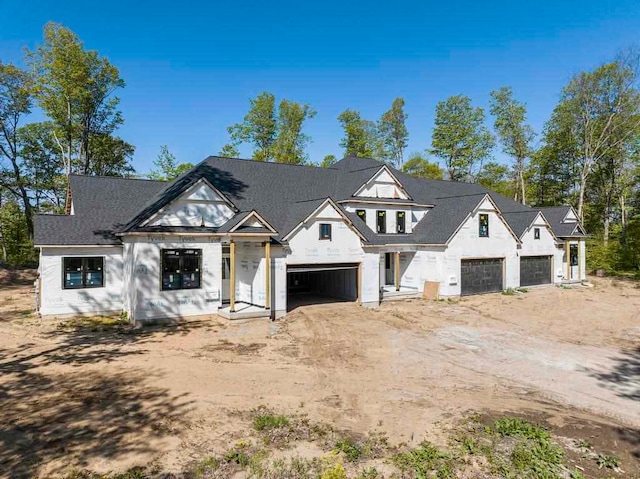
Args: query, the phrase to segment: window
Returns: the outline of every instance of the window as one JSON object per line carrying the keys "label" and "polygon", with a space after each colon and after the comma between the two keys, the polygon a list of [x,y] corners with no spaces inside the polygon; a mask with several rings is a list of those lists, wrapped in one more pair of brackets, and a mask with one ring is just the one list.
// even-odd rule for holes
{"label": "window", "polygon": [[174,249],[168,250],[162,249],[162,290],[195,289],[199,289],[201,280],[201,249]]}
{"label": "window", "polygon": [[377,211],[377,233],[386,233],[386,212],[384,211]]}
{"label": "window", "polygon": [[396,214],[396,225],[397,233],[403,234],[406,231],[405,226],[405,212],[399,210]]}
{"label": "window", "polygon": [[479,217],[479,236],[482,237],[489,237],[489,215],[487,214],[480,214]]}
{"label": "window", "polygon": [[63,289],[95,288],[104,286],[104,275],[103,273],[104,257],[63,257],[63,264],[64,273],[63,282]]}
{"label": "window", "polygon": [[366,210],[365,210],[360,209],[356,210],[356,213],[359,218],[366,222]]}
{"label": "window", "polygon": [[227,245],[222,247],[222,280],[230,280],[230,264],[231,266],[230,257],[230,246]]}
{"label": "window", "polygon": [[319,239],[322,240],[331,240],[331,224],[325,223],[321,223],[319,226]]}
{"label": "window", "polygon": [[534,228],[534,239],[539,240],[540,238],[540,228]]}

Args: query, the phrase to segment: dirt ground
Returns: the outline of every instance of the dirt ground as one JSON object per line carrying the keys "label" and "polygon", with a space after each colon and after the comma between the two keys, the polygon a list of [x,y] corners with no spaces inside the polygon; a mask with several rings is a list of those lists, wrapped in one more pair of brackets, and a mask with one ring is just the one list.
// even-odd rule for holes
{"label": "dirt ground", "polygon": [[136,329],[92,322],[43,321],[30,314],[33,300],[29,285],[0,285],[0,472],[8,477],[62,474],[71,466],[103,471],[118,470],[155,461],[161,470],[176,471],[205,456],[227,450],[230,443],[244,437],[249,426],[241,413],[263,405],[286,414],[305,413],[311,418],[359,434],[383,429],[392,441],[416,444],[426,438],[437,443],[455,421],[473,412],[518,414],[541,418],[562,434],[584,435],[621,456],[626,472],[640,473],[640,283],[594,277],[592,288],[543,288],[512,296],[498,294],[435,302],[413,300],[384,303],[379,310],[367,310],[350,303],[300,307],[281,321],[230,322],[217,317],[188,321],[174,327]]}

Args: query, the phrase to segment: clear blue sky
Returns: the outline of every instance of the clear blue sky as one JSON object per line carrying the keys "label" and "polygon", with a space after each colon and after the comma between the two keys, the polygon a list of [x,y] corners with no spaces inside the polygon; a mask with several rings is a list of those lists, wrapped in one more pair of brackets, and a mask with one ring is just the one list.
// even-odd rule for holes
{"label": "clear blue sky", "polygon": [[248,107],[248,100],[266,89],[279,97],[312,104],[318,113],[305,130],[314,139],[309,148],[311,161],[319,161],[327,154],[342,155],[338,143],[342,135],[336,117],[346,108],[358,109],[366,119],[377,120],[397,95],[406,98],[411,152],[429,147],[435,104],[453,93],[469,95],[475,104],[487,108],[489,91],[510,84],[519,99],[528,103],[530,124],[539,132],[558,98],[559,91],[573,73],[609,59],[621,48],[640,43],[640,4],[637,0],[421,1],[263,1],[144,1],[68,2],[0,0],[0,61],[21,63],[23,46],[34,47],[42,37],[42,26],[51,19],[74,30],[90,49],[97,49],[117,66],[128,85],[118,93],[126,122],[119,134],[137,147],[133,164],[139,172],[148,172],[163,143],[182,161],[198,162],[209,154],[215,154],[227,140],[226,126],[241,120]]}

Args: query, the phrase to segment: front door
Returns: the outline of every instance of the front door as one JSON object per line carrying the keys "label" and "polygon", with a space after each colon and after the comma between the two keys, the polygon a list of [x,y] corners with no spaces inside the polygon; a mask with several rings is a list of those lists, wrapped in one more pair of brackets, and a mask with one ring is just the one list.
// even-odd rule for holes
{"label": "front door", "polygon": [[570,280],[576,280],[580,278],[579,271],[578,244],[570,244],[570,253],[569,257],[570,263]]}
{"label": "front door", "polygon": [[223,246],[222,253],[222,261],[221,265],[222,275],[222,302],[230,301],[230,246]]}
{"label": "front door", "polygon": [[394,259],[393,257],[394,253],[385,253],[385,285],[395,285],[394,274]]}

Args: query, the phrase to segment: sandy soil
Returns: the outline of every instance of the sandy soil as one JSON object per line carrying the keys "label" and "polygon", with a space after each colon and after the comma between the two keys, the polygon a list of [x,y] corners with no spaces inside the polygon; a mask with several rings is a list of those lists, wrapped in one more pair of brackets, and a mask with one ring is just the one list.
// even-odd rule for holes
{"label": "sandy soil", "polygon": [[279,322],[253,321],[236,323],[217,318],[193,320],[174,327],[135,330],[51,321],[44,322],[28,314],[32,300],[28,286],[0,287],[0,471],[12,471],[11,476],[62,473],[71,465],[107,471],[155,461],[165,470],[179,470],[187,463],[227,449],[232,442],[245,436],[249,427],[244,412],[263,404],[283,413],[304,413],[314,420],[358,433],[384,429],[392,441],[418,442],[426,437],[436,443],[454,421],[473,411],[539,415],[561,429],[583,424],[605,428],[609,437],[631,457],[640,458],[640,293],[638,283],[594,278],[594,288],[541,288],[516,296],[493,295],[438,302],[415,300],[387,303],[375,311],[348,304],[301,307]]}

